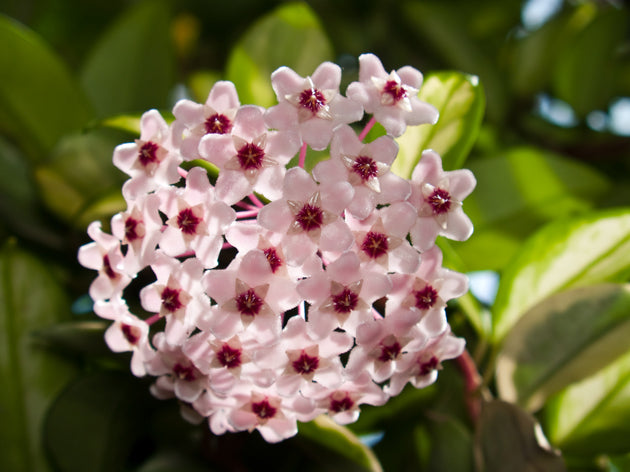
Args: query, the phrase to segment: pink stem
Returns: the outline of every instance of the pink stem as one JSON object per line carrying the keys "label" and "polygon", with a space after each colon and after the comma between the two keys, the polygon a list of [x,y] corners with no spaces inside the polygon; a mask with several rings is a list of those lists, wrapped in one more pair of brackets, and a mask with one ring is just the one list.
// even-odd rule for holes
{"label": "pink stem", "polygon": [[255,195],[254,193],[251,193],[248,197],[256,207],[261,208],[265,206]]}
{"label": "pink stem", "polygon": [[483,381],[478,371],[474,361],[466,349],[456,360],[458,366],[464,378],[465,388],[465,399],[469,415],[473,423],[476,424],[480,416],[482,401],[480,389]]}
{"label": "pink stem", "polygon": [[368,122],[364,128],[359,135],[358,138],[361,141],[363,141],[376,122],[376,120],[373,116]]}
{"label": "pink stem", "polygon": [[255,209],[246,211],[242,211],[236,212],[236,215],[237,219],[242,219],[249,218],[257,216],[259,212],[259,207]]}
{"label": "pink stem", "polygon": [[145,320],[145,322],[149,327],[163,317],[159,314],[156,314]]}
{"label": "pink stem", "polygon": [[305,161],[307,149],[307,144],[303,143],[300,150],[298,164],[299,167],[304,168],[305,166]]}
{"label": "pink stem", "polygon": [[235,206],[245,210],[257,210],[259,207],[253,205],[245,202],[243,201],[241,201],[234,204],[234,206]]}
{"label": "pink stem", "polygon": [[188,174],[188,171],[180,167],[178,167],[178,172],[181,177],[186,178]]}

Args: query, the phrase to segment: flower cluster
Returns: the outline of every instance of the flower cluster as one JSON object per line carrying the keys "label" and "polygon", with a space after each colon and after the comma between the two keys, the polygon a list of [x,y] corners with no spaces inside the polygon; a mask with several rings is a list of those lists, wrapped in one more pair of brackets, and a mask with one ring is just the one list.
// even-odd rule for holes
{"label": "flower cluster", "polygon": [[[142,115],[140,139],[115,148],[113,163],[130,176],[122,189],[128,208],[113,217],[108,235],[97,221],[87,228],[93,241],[79,249],[80,264],[99,272],[89,289],[97,315],[112,321],[104,337],[112,351],[132,351],[131,370],[136,376],[156,376],[151,393],[160,398],[178,397],[187,419],[207,419],[214,434],[257,429],[267,441],[274,443],[297,433],[297,421],[308,421],[325,412],[342,425],[357,420],[361,404],[382,405],[409,383],[419,388],[434,382],[442,361],[460,356],[465,342],[452,334],[445,315],[446,302],[467,292],[466,276],[443,268],[441,251],[434,245],[437,235],[464,241],[473,232],[471,223],[462,210],[461,202],[473,189],[476,182],[470,170],[443,171],[439,154],[425,150],[409,181],[389,171],[399,149],[395,140],[410,125],[436,123],[437,110],[417,98],[423,75],[409,66],[387,74],[376,55],[361,55],[359,80],[349,85],[345,96],[340,93],[341,68],[324,62],[306,79],[284,66],[270,77],[279,103],[268,109],[240,103],[233,83],[217,81],[204,105],[181,99],[174,108],[175,121],[169,125],[155,109]],[[309,174],[304,168],[307,147],[330,150],[330,158],[318,163]],[[135,302],[133,314],[127,302],[132,280],[147,280]],[[365,134],[378,121],[388,133],[366,144]],[[373,115],[360,135],[349,125],[362,119],[365,112]],[[218,168],[216,181],[205,169]],[[287,169],[288,163],[296,156],[298,165]]]}

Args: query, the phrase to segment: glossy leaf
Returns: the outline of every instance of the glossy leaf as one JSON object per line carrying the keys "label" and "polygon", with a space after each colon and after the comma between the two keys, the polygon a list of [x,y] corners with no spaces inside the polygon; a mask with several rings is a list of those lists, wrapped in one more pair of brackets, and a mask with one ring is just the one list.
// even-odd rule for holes
{"label": "glossy leaf", "polygon": [[496,400],[487,402],[483,406],[476,439],[478,453],[477,457],[482,461],[477,470],[498,471],[534,471],[557,472],[567,471],[564,463],[559,454],[551,450],[545,440],[539,425],[532,416],[516,406],[509,403]]}
{"label": "glossy leaf", "polygon": [[147,397],[146,386],[139,383],[129,376],[116,373],[96,373],[80,378],[64,391],[52,406],[47,417],[44,432],[46,445],[56,466],[64,472],[83,472],[87,470],[98,472],[122,470],[139,433],[145,426]]}
{"label": "glossy leaf", "polygon": [[78,227],[83,227],[94,219],[110,215],[125,208],[120,191],[122,184],[126,179],[125,175],[112,164],[112,156],[115,145],[134,139],[125,133],[110,129],[97,129],[88,133],[65,138],[56,149],[49,164],[36,169],[35,176],[41,192],[48,207],[65,221],[73,223]]}
{"label": "glossy leaf", "polygon": [[45,160],[47,153],[64,134],[77,130],[84,126],[92,116],[91,106],[61,59],[33,32],[6,17],[0,15],[0,104],[0,131],[13,138],[26,153],[31,160],[38,162]]}
{"label": "glossy leaf", "polygon": [[588,378],[569,387],[552,400],[546,410],[546,415],[550,441],[569,454],[577,455],[616,454],[630,453],[630,444],[628,440],[630,433],[630,354],[627,353],[609,366]]}
{"label": "glossy leaf", "polygon": [[153,108],[166,108],[169,103],[169,93],[174,82],[174,50],[170,33],[170,15],[168,4],[163,1],[144,1],[133,6],[115,23],[111,27],[93,49],[82,70],[81,79],[83,86],[96,108],[99,116],[104,117],[133,112],[141,112]]}
{"label": "glossy leaf", "polygon": [[434,125],[427,124],[418,126],[408,127],[405,133],[398,139],[399,152],[392,166],[392,171],[401,176],[409,177],[420,158],[423,150],[432,149],[442,156],[444,170],[460,169],[477,136],[483,116],[485,101],[483,89],[476,77],[456,72],[439,72],[427,76],[419,93],[419,98],[435,106],[440,114],[438,122]]}
{"label": "glossy leaf", "polygon": [[305,437],[330,450],[335,452],[348,459],[362,468],[361,470],[377,472],[383,470],[378,460],[370,448],[361,443],[359,439],[347,428],[336,423],[326,415],[320,415],[314,420],[308,423],[300,423],[299,428],[299,433],[301,437]]}
{"label": "glossy leaf", "polygon": [[311,75],[320,63],[333,59],[332,47],[315,14],[307,4],[302,2],[293,2],[280,7],[254,24],[232,50],[228,60],[226,72],[227,78],[235,84],[241,103],[254,103],[260,106],[268,107],[277,103],[270,81],[271,73],[281,66],[288,66],[302,76]]}
{"label": "glossy leaf", "polygon": [[630,272],[630,209],[616,209],[607,211],[591,213],[570,219],[554,221],[535,234],[522,245],[516,258],[505,268],[493,310],[494,341],[502,340],[510,329],[526,311],[551,294],[575,287],[606,281],[624,281]]}
{"label": "glossy leaf", "polygon": [[550,395],[559,391],[568,385],[595,373],[626,352],[630,335],[630,286],[613,284],[597,284],[556,293],[545,299],[522,316],[504,340],[504,346],[498,357],[496,371],[498,391],[503,399],[517,403],[532,411],[539,409]]}
{"label": "glossy leaf", "polygon": [[468,165],[477,179],[477,185],[474,191],[464,202],[464,210],[474,223],[474,235],[465,243],[451,242],[452,246],[464,263],[466,270],[501,270],[521,248],[524,239],[545,223],[557,219],[590,210],[609,190],[610,180],[595,168],[548,151],[532,147],[521,147],[507,150],[498,155],[475,160]]}
{"label": "glossy leaf", "polygon": [[41,432],[46,411],[56,396],[74,374],[74,367],[64,360],[35,342],[31,335],[32,330],[47,327],[69,317],[70,308],[62,287],[52,275],[48,267],[10,242],[0,250],[0,380],[2,387],[0,398],[0,470],[11,471],[44,471],[49,470],[41,441]]}

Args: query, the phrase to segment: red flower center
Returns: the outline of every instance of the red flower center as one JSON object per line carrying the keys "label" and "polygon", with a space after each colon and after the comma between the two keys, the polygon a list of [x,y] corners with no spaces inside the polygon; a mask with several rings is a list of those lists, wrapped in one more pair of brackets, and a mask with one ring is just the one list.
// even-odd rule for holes
{"label": "red flower center", "polygon": [[142,165],[146,167],[147,165],[160,162],[159,161],[157,153],[159,148],[158,144],[151,142],[145,142],[140,148],[138,154],[138,159]]}
{"label": "red flower center", "polygon": [[186,366],[178,363],[174,365],[173,370],[174,374],[180,379],[188,382],[196,380],[195,369],[191,366]]}
{"label": "red flower center", "polygon": [[200,222],[201,222],[201,218],[197,217],[193,212],[192,208],[185,208],[178,213],[177,220],[177,224],[179,228],[184,234],[188,235],[192,235],[196,234],[197,228]]}
{"label": "red flower center", "polygon": [[450,208],[451,204],[451,197],[448,191],[440,188],[435,188],[432,194],[427,198],[427,202],[432,208],[434,214],[442,214],[448,212]]}
{"label": "red flower center", "polygon": [[326,106],[326,100],[321,92],[317,89],[311,88],[312,89],[307,89],[301,92],[299,96],[299,105],[304,108],[310,110],[313,115],[317,114],[322,108]]}
{"label": "red flower center", "polygon": [[372,259],[376,259],[386,254],[389,247],[387,235],[377,232],[371,231],[368,232],[361,245],[361,249]]}
{"label": "red flower center", "polygon": [[161,294],[162,306],[166,312],[173,313],[180,309],[184,306],[180,298],[180,290],[168,287],[166,287],[162,290]]}
{"label": "red flower center", "polygon": [[140,328],[136,327],[126,324],[121,324],[121,330],[123,335],[128,342],[132,345],[136,345],[140,338]]}
{"label": "red flower center", "polygon": [[389,80],[384,85],[382,93],[387,94],[391,96],[394,103],[396,103],[403,99],[407,97],[407,92],[403,86],[399,83],[393,80]]}
{"label": "red flower center", "polygon": [[205,119],[204,126],[207,134],[226,134],[230,132],[232,127],[232,123],[225,115],[216,113]]}
{"label": "red flower center", "polygon": [[258,169],[262,167],[265,154],[262,148],[252,143],[248,143],[243,146],[237,151],[237,157],[240,165],[243,170]]}
{"label": "red flower center", "polygon": [[436,302],[438,297],[438,293],[431,285],[426,285],[422,290],[418,290],[413,292],[415,299],[415,305],[418,309],[422,310],[426,310],[432,307]]}
{"label": "red flower center", "polygon": [[281,267],[283,263],[281,258],[279,257],[275,248],[271,247],[263,251],[266,257],[273,274]]}
{"label": "red flower center", "polygon": [[302,230],[308,232],[317,229],[321,227],[323,223],[323,214],[322,210],[318,207],[314,206],[310,204],[305,204],[300,211],[296,214],[295,220],[299,225]]}
{"label": "red flower center", "polygon": [[252,403],[252,409],[253,413],[257,415],[260,419],[265,420],[274,417],[277,412],[277,408],[272,406],[267,399],[265,399],[259,402]]}
{"label": "red flower center", "polygon": [[420,362],[420,375],[423,376],[430,374],[430,373],[438,368],[439,364],[439,360],[436,356],[432,356],[429,360],[424,362]]}
{"label": "red flower center", "polygon": [[381,353],[378,359],[382,362],[386,362],[391,361],[397,359],[400,355],[402,349],[400,344],[396,340],[393,344],[389,345],[381,345]]}
{"label": "red flower center", "polygon": [[103,270],[108,277],[113,280],[117,279],[120,275],[114,271],[111,265],[111,263],[108,255],[107,254],[103,256]]}
{"label": "red flower center", "polygon": [[221,365],[230,369],[238,367],[241,365],[241,349],[234,349],[227,344],[226,342],[216,354],[218,360]]}
{"label": "red flower center", "polygon": [[295,371],[300,374],[308,374],[314,372],[318,368],[319,364],[319,358],[310,356],[303,351],[302,352],[299,358],[292,362],[292,365]]}
{"label": "red flower center", "polygon": [[372,178],[375,178],[378,174],[378,168],[375,162],[372,158],[365,156],[359,156],[355,161],[352,167],[353,171],[360,176],[361,180],[365,182],[366,181]]}
{"label": "red flower center", "polygon": [[331,297],[334,308],[335,311],[339,313],[349,313],[357,307],[359,299],[358,295],[349,289],[350,288],[345,287],[341,292]]}
{"label": "red flower center", "polygon": [[259,313],[265,301],[257,295],[253,289],[249,289],[246,291],[241,293],[235,297],[236,305],[239,312],[243,315],[255,316]]}
{"label": "red flower center", "polygon": [[354,401],[350,398],[348,394],[340,399],[332,398],[331,396],[329,410],[335,413],[343,412],[351,409],[354,405]]}
{"label": "red flower center", "polygon": [[128,242],[132,242],[140,238],[138,232],[139,228],[138,227],[141,223],[141,222],[131,217],[130,217],[125,220],[124,229],[125,237]]}

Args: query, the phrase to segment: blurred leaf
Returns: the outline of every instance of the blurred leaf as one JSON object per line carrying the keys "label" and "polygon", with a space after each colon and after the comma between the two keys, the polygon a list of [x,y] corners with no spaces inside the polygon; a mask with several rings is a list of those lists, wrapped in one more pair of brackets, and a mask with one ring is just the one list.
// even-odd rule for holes
{"label": "blurred leaf", "polygon": [[500,270],[520,249],[524,238],[548,221],[589,210],[609,189],[610,182],[604,175],[593,167],[548,151],[532,147],[520,147],[507,150],[496,156],[475,160],[468,165],[477,179],[476,189],[464,202],[464,210],[474,223],[475,231],[472,237],[464,243],[451,242],[456,252],[465,264],[465,270]]}
{"label": "blurred leaf", "polygon": [[496,371],[498,391],[503,399],[516,403],[531,411],[539,409],[550,395],[559,391],[571,383],[593,374],[627,351],[630,334],[630,285],[599,284],[561,292],[550,296],[525,313],[512,328],[504,341],[504,346],[498,357]]}
{"label": "blurred leaf", "polygon": [[421,449],[428,447],[429,451],[428,457],[427,470],[436,471],[471,472],[475,471],[473,452],[473,440],[471,432],[456,418],[439,414],[430,414],[427,428],[429,435],[423,439],[431,443],[427,445],[421,443],[417,445]]}
{"label": "blurred leaf", "polygon": [[59,323],[44,329],[38,330],[33,333],[34,339],[53,348],[80,354],[97,355],[108,355],[112,353],[105,343],[104,338],[105,331],[110,323],[103,321],[85,321],[83,322],[75,322]]}
{"label": "blurred leaf", "polygon": [[339,425],[326,415],[320,415],[311,422],[299,424],[299,432],[300,436],[305,437],[333,451],[350,460],[354,463],[362,467],[363,470],[377,472],[383,470],[378,460],[371,449],[360,442],[360,441],[349,429],[344,426]]}
{"label": "blurred leaf", "polygon": [[212,88],[216,82],[220,80],[221,76],[218,72],[210,71],[199,71],[190,75],[188,79],[188,85],[191,91],[193,100],[199,103],[205,103]]}
{"label": "blurred leaf", "polygon": [[96,45],[84,65],[81,76],[82,85],[95,106],[100,117],[104,117],[133,112],[141,112],[154,108],[167,108],[169,104],[169,93],[174,83],[175,60],[170,28],[171,24],[170,10],[167,2],[154,0],[136,3],[113,25]]}
{"label": "blurred leaf", "polygon": [[476,438],[478,456],[482,463],[478,470],[495,471],[526,472],[540,471],[549,472],[559,472],[567,470],[562,458],[548,447],[539,425],[532,416],[514,405],[499,400],[484,403]]}
{"label": "blurred leaf", "polygon": [[140,122],[141,120],[141,115],[119,115],[114,117],[108,118],[102,121],[101,124],[102,126],[120,130],[125,131],[133,135],[139,136],[141,132]]}
{"label": "blurred leaf", "polygon": [[41,433],[45,413],[54,398],[74,374],[74,367],[52,353],[35,344],[30,336],[31,330],[42,329],[69,317],[69,305],[62,288],[52,275],[48,267],[31,255],[17,248],[16,244],[9,242],[0,251],[0,381],[2,385],[0,398],[0,470],[11,471],[44,471],[49,470],[41,441]]}
{"label": "blurred leaf", "polygon": [[36,169],[35,176],[46,205],[62,219],[82,228],[95,218],[107,216],[126,208],[120,190],[126,176],[112,164],[112,154],[116,145],[132,139],[127,134],[111,129],[101,128],[79,135],[70,136],[61,141],[51,158],[50,163]]}
{"label": "blurred leaf", "polygon": [[[626,36],[628,20],[627,10],[611,7],[599,9],[592,19],[576,32],[557,59],[554,72],[554,91],[557,97],[569,103],[579,117],[585,117],[591,110],[606,108],[610,100],[616,95],[615,85],[618,64],[615,60],[616,49],[621,45]],[[590,14],[594,5],[585,5],[580,8]],[[584,13],[578,9],[577,15]]]}
{"label": "blurred leaf", "polygon": [[209,468],[208,464],[202,462],[195,458],[191,458],[186,454],[179,451],[170,451],[166,452],[159,452],[148,460],[139,468],[134,472],[210,472],[223,469],[217,469]]}
{"label": "blurred leaf", "polygon": [[630,452],[630,444],[628,440],[630,433],[630,352],[625,355],[604,369],[578,383],[570,386],[549,402],[546,412],[546,417],[550,440],[568,454],[583,456],[602,454],[621,454]]}
{"label": "blurred leaf", "polygon": [[499,342],[524,313],[537,303],[552,294],[569,288],[607,281],[624,281],[630,272],[630,209],[615,209],[614,210],[592,213],[570,219],[554,221],[535,234],[522,245],[518,254],[505,269],[500,284],[493,310],[494,339]]}
{"label": "blurred leaf", "polygon": [[80,129],[85,125],[92,116],[90,105],[64,64],[36,34],[6,17],[0,15],[0,104],[0,130],[14,139],[25,152],[31,160],[38,162],[45,160],[47,153],[64,134]]}
{"label": "blurred leaf", "polygon": [[442,156],[444,170],[450,170],[460,168],[464,162],[477,136],[482,121],[485,103],[484,93],[477,77],[455,72],[439,72],[428,75],[419,93],[419,98],[435,106],[440,113],[437,124],[408,127],[405,133],[398,139],[399,153],[392,166],[392,171],[403,177],[410,177],[413,169],[420,159],[423,150],[432,149]]}
{"label": "blurred leaf", "polygon": [[125,374],[110,373],[94,373],[80,378],[61,394],[52,406],[46,419],[44,434],[46,445],[56,466],[64,472],[83,472],[87,471],[104,472],[122,469],[146,420],[146,386]]}
{"label": "blurred leaf", "polygon": [[274,105],[277,101],[271,85],[270,77],[272,72],[281,66],[288,66],[302,76],[309,76],[323,62],[331,59],[333,55],[331,45],[313,10],[305,2],[293,2],[282,6],[256,22],[232,50],[229,57],[226,70],[227,79],[235,84],[241,103],[253,103],[260,106],[267,107]]}

